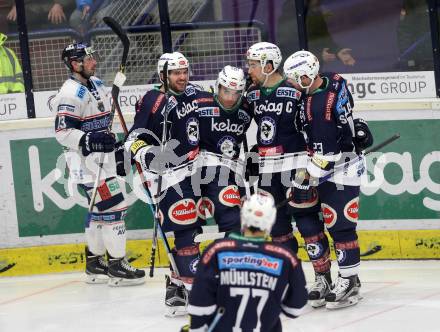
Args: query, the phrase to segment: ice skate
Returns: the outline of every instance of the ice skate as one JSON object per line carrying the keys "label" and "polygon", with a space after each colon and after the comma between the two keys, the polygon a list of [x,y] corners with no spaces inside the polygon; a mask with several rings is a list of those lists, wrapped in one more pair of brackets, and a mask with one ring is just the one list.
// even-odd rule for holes
{"label": "ice skate", "polygon": [[323,274],[319,273],[315,273],[315,283],[310,287],[309,292],[308,298],[309,302],[312,307],[317,308],[324,306],[326,303],[325,297],[330,293],[331,289],[331,276],[330,272],[328,272]]}
{"label": "ice skate", "polygon": [[357,275],[346,277],[346,278],[339,276],[336,281],[334,286],[329,294],[325,297],[326,303],[327,301],[326,308],[329,309],[335,309],[342,308],[350,306],[357,304],[362,297],[360,296],[359,292],[361,285],[360,281]]}
{"label": "ice skate", "polygon": [[166,311],[165,316],[170,317],[185,315],[187,314],[188,293],[183,283],[178,284],[168,276],[166,276],[166,293],[165,304],[167,308],[167,313]]}
{"label": "ice skate", "polygon": [[109,286],[127,286],[143,284],[145,281],[145,271],[135,268],[129,264],[125,257],[123,258],[114,258],[109,255],[109,266],[108,270],[109,282]]}
{"label": "ice skate", "polygon": [[89,251],[87,245],[85,249],[86,261],[86,283],[93,284],[100,284],[107,283],[109,279],[108,276],[108,264],[106,260],[104,255],[95,255]]}

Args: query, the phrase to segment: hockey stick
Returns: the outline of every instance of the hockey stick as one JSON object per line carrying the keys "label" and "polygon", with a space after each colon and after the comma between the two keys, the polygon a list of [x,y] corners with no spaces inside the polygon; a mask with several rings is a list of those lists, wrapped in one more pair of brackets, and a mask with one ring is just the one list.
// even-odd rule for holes
{"label": "hockey stick", "polygon": [[[327,181],[336,174],[337,174],[342,170],[344,170],[362,160],[362,157],[370,154],[379,150],[400,138],[400,134],[397,133],[380,143],[366,150],[363,154],[359,155],[355,158],[351,159],[347,162],[336,168],[335,168],[330,172],[324,176],[318,179],[317,183],[313,184],[313,186],[318,186]],[[283,206],[294,199],[292,194],[289,198],[287,198],[275,206],[277,209]]]}
{"label": "hockey stick", "polygon": [[247,140],[246,133],[244,133],[243,146],[244,153],[245,157],[245,166],[244,183],[246,195],[247,199],[250,199],[251,194],[250,181],[250,174],[249,169],[247,165],[249,157],[249,150]]}
{"label": "hockey stick", "polygon": [[225,308],[223,307],[219,307],[215,316],[211,324],[208,328],[207,332],[211,332],[214,331],[215,328],[218,323],[224,314],[225,312]]}
{"label": "hockey stick", "polygon": [[[167,138],[166,127],[167,127],[168,111],[168,103],[169,99],[168,92],[168,61],[166,61],[163,68],[163,83],[165,95],[165,103],[163,115],[162,137],[161,142],[160,148],[161,154],[165,151],[165,147]],[[156,200],[155,204],[152,245],[151,250],[150,263],[150,267],[149,276],[152,278],[154,275],[155,262],[155,258],[157,246],[157,239],[159,224],[160,217],[159,202]],[[162,170],[159,170],[156,197],[157,200],[161,194],[162,184]],[[178,271],[174,272],[179,276]],[[162,235],[165,236],[165,234]]]}
{"label": "hockey stick", "polygon": [[[117,100],[119,95],[120,89],[123,85],[126,78],[124,74],[126,62],[127,60],[130,44],[129,40],[126,34],[121,27],[113,18],[109,17],[104,17],[103,20],[112,30],[119,38],[123,45],[123,52],[119,68],[119,70],[116,74],[113,83],[111,93],[113,101],[110,114],[110,120],[107,131],[111,133],[115,111],[117,111],[119,116],[121,110],[117,106]],[[97,193],[100,182],[101,172],[103,165],[104,157],[104,153],[101,153],[98,165],[98,169],[88,209],[89,217],[92,212],[93,208],[95,204],[96,198]]]}
{"label": "hockey stick", "polygon": [[[165,234],[162,229],[160,223],[157,223],[157,228],[164,243],[167,252],[167,256],[174,271],[179,277],[179,273],[173,256],[171,252],[171,248]],[[128,137],[128,131],[125,120],[121,111],[118,99],[115,99],[114,102],[117,112],[125,137]],[[152,202],[151,196],[148,188],[146,184],[146,180],[143,174],[142,166],[137,162],[135,164],[143,186],[144,191],[148,198]],[[153,216],[155,216],[153,209],[152,211]],[[153,257],[152,261],[153,263],[155,259]],[[151,209],[151,205],[149,204],[149,205]],[[156,237],[157,239],[157,232]]]}

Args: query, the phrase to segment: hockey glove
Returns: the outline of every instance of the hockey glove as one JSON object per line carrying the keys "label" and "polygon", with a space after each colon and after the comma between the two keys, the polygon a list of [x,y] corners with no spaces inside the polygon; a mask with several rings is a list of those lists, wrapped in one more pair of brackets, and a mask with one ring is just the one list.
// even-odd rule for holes
{"label": "hockey glove", "polygon": [[87,156],[93,152],[102,152],[106,153],[114,151],[115,147],[115,143],[116,141],[114,136],[112,133],[104,132],[88,132],[81,137],[79,145],[82,147],[82,155]]}
{"label": "hockey glove", "polygon": [[254,145],[251,149],[246,155],[246,172],[249,177],[254,176],[259,176],[259,163],[258,146]]}
{"label": "hockey glove", "polygon": [[189,332],[190,328],[188,323],[187,325],[185,325],[181,328],[180,332]]}
{"label": "hockey glove", "polygon": [[124,143],[121,141],[116,143],[115,148],[116,171],[118,176],[126,176],[127,174],[125,167],[125,152]]}
{"label": "hockey glove", "polygon": [[161,146],[156,146],[148,145],[145,141],[141,140],[136,140],[130,147],[133,159],[140,163],[143,169],[146,170],[147,169],[155,171],[164,171],[167,167],[180,165],[186,158],[185,156],[179,157],[176,154],[174,150],[179,144],[177,140],[172,140],[168,141],[163,152],[161,150]]}
{"label": "hockey glove", "polygon": [[360,118],[356,119],[354,119],[355,137],[354,138],[355,144],[360,150],[364,150],[373,145],[373,136],[370,130],[366,121]]}
{"label": "hockey glove", "polygon": [[313,192],[310,186],[309,178],[309,174],[304,170],[297,170],[294,181],[292,182],[293,186],[293,201],[298,204],[302,204],[303,203],[308,202],[313,199]]}

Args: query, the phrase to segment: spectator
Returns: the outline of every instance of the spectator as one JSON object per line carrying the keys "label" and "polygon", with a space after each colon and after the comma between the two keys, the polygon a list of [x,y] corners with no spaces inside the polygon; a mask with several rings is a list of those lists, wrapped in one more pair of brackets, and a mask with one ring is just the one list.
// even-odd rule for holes
{"label": "spectator", "polygon": [[81,34],[84,35],[87,30],[89,22],[93,0],[76,0],[76,8],[70,17],[69,22],[70,26]]}
{"label": "spectator", "polygon": [[429,21],[429,17],[427,3],[414,0],[404,0],[400,15],[400,19],[398,29],[398,37],[400,69],[405,70],[433,70],[433,57]]}
{"label": "spectator", "polygon": [[[305,6],[306,28],[308,39],[308,48],[314,53],[318,55],[320,61],[324,63],[328,63],[336,61],[340,61],[344,66],[354,66],[356,62],[351,53],[351,48],[340,47],[334,40],[329,32],[325,18],[325,15],[322,10],[319,0],[305,0]],[[277,38],[278,44],[283,54],[292,54],[300,48],[296,38],[298,29],[297,27],[295,2],[288,0],[283,3],[282,13],[279,19],[278,34]]]}
{"label": "spectator", "polygon": [[7,0],[0,0],[0,31],[5,32],[9,32],[8,29],[8,24],[6,18],[9,11],[10,7]]}
{"label": "spectator", "polygon": [[[52,28],[55,26],[60,27],[67,27],[66,16],[75,9],[73,0],[55,0],[57,1],[49,0],[38,1],[28,0],[24,0],[26,12],[26,21],[29,30],[47,29]],[[17,24],[17,12],[15,2],[11,0],[8,1],[11,6],[7,18],[11,25]]]}
{"label": "spectator", "polygon": [[7,36],[0,32],[0,94],[13,93],[24,92],[24,86],[23,81],[22,70],[19,62],[15,53],[10,49],[5,46],[3,46],[5,41],[7,40]]}

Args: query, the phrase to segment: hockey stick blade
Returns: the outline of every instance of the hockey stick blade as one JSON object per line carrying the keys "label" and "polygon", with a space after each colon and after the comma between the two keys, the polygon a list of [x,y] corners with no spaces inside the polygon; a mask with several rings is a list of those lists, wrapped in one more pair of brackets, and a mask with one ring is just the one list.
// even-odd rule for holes
{"label": "hockey stick blade", "polygon": [[120,71],[122,71],[123,73],[127,60],[128,54],[130,43],[130,42],[126,33],[118,22],[111,17],[107,17],[109,16],[103,18],[103,20],[112,30],[119,38],[121,41],[123,45],[123,53],[120,65]]}

